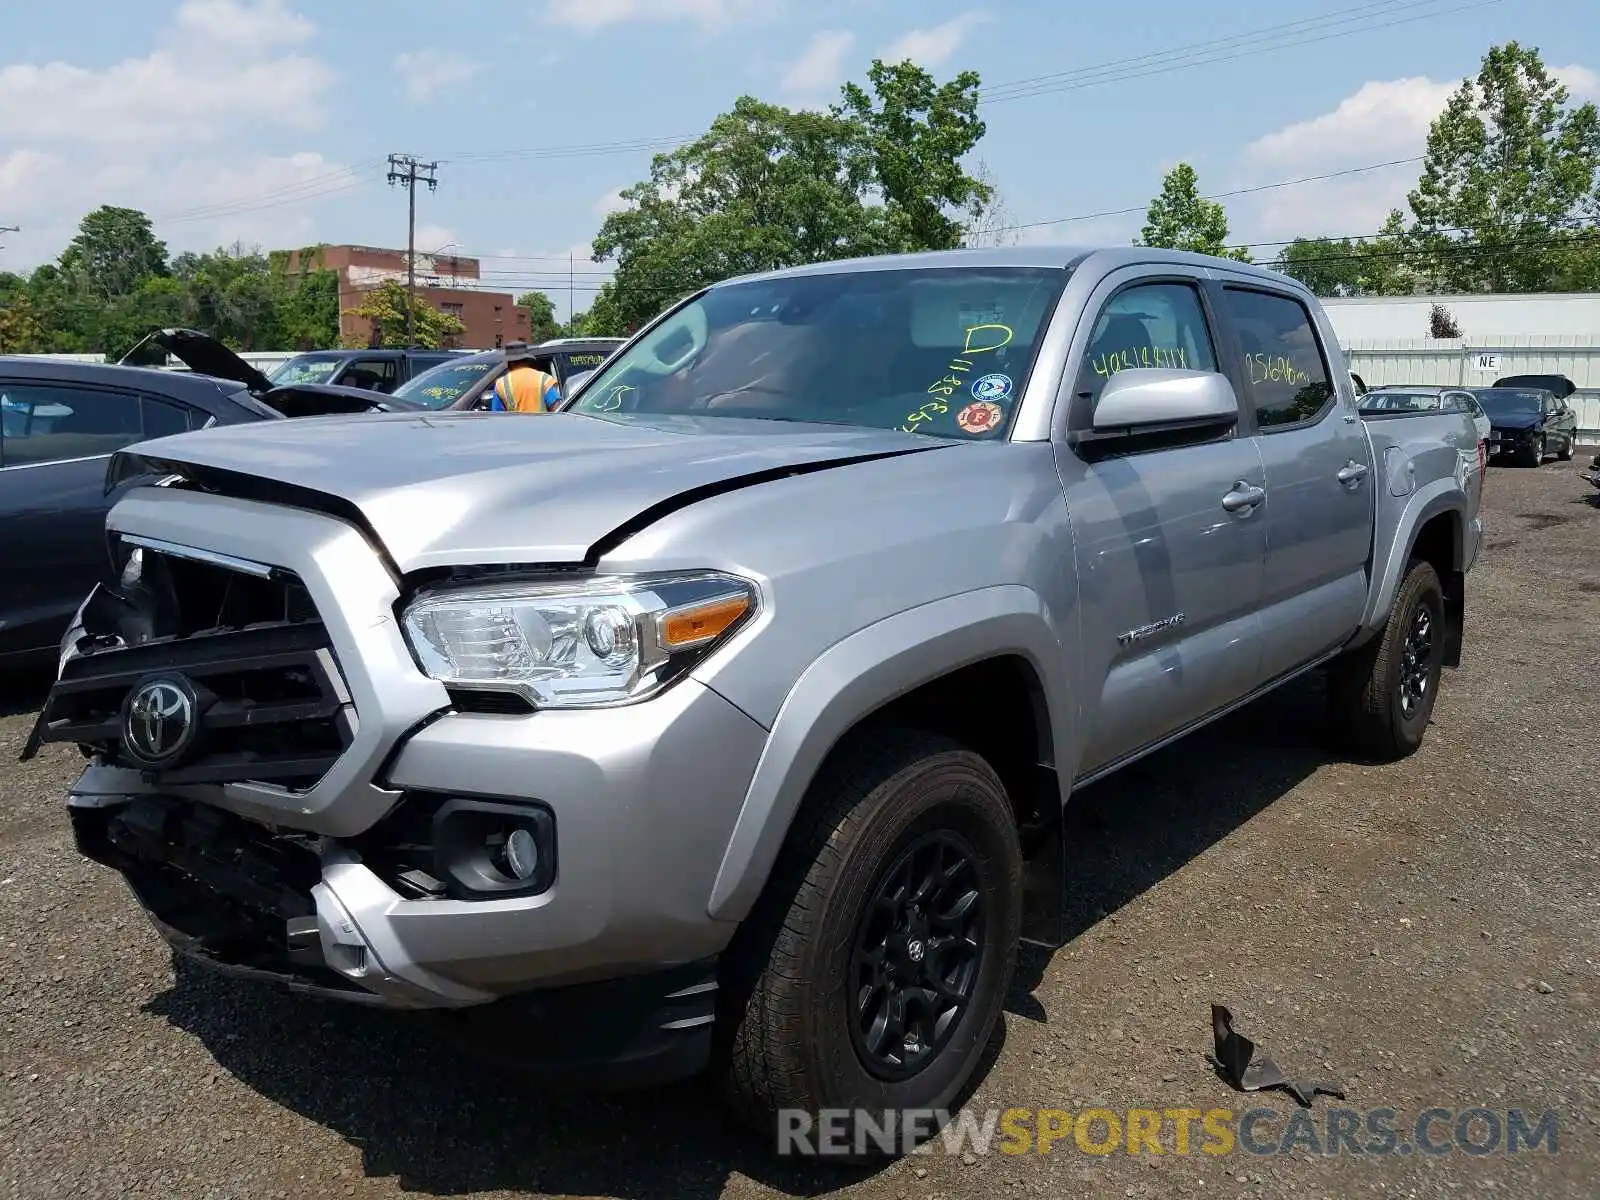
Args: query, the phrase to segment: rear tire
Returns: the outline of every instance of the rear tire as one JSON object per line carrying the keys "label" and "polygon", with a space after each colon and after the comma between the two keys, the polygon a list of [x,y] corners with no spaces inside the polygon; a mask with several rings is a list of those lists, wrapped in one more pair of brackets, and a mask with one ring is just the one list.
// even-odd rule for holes
{"label": "rear tire", "polygon": [[1569,438],[1562,443],[1562,449],[1558,452],[1557,457],[1558,461],[1566,462],[1570,461],[1574,458],[1575,445],[1573,439]]}
{"label": "rear tire", "polygon": [[780,1111],[860,1110],[879,1122],[889,1113],[894,1148],[850,1139],[853,1159],[900,1152],[903,1109],[949,1110],[965,1092],[997,1023],[1014,966],[1020,930],[1022,862],[1016,820],[998,776],[981,757],[943,738],[892,729],[856,738],[838,748],[813,783],[765,891],[729,951],[719,1027],[725,1086],[740,1117],[758,1131],[777,1133]]}
{"label": "rear tire", "polygon": [[1437,697],[1447,633],[1444,596],[1437,573],[1430,563],[1413,559],[1398,590],[1388,621],[1380,635],[1335,661],[1329,675],[1330,718],[1336,737],[1347,749],[1389,762],[1408,756],[1420,747]]}

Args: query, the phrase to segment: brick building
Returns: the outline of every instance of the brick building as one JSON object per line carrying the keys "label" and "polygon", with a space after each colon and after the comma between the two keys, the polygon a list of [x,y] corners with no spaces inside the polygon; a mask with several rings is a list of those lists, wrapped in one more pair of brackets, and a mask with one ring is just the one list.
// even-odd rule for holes
{"label": "brick building", "polygon": [[[415,268],[419,295],[444,312],[456,316],[465,325],[465,333],[453,340],[459,348],[486,349],[530,338],[530,323],[527,311],[516,306],[513,294],[483,290],[480,286],[480,266],[477,258],[417,253]],[[360,305],[364,291],[392,279],[404,283],[407,277],[406,251],[365,246],[339,245],[322,247],[320,266],[339,274],[340,342],[366,343],[372,336],[370,323],[347,312]],[[299,252],[290,255],[290,269],[299,269]]]}

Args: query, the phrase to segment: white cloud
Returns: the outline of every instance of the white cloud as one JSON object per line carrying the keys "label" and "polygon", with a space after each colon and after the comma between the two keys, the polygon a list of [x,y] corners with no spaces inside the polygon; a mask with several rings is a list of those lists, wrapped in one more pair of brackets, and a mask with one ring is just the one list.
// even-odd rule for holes
{"label": "white cloud", "polygon": [[[218,139],[227,131],[259,125],[305,130],[321,127],[332,74],[319,60],[292,53],[272,54],[276,44],[301,40],[310,24],[272,0],[248,8],[228,0],[195,0],[181,8],[176,26],[164,31],[156,48],[146,56],[126,58],[103,68],[88,68],[61,61],[0,66],[0,138],[41,143],[75,141],[121,144]],[[239,41],[249,31],[255,40]]]}
{"label": "white cloud", "polygon": [[454,229],[439,224],[425,223],[418,226],[415,235],[415,243],[419,254],[432,254],[448,246],[447,254],[466,255],[467,251],[463,249],[461,239]]}
{"label": "white cloud", "polygon": [[478,69],[472,62],[460,56],[444,53],[401,52],[394,60],[393,68],[404,84],[408,96],[413,102],[422,103],[448,91],[474,76]]}
{"label": "white cloud", "polygon": [[[1233,186],[1246,187],[1423,156],[1430,127],[1461,82],[1417,76],[1365,83],[1328,112],[1289,124],[1246,145]],[[1351,236],[1374,233],[1393,208],[1405,209],[1407,192],[1416,185],[1421,163],[1401,162],[1396,165],[1225,201],[1235,235],[1267,241],[1303,236]],[[1551,69],[1578,100],[1600,96],[1600,72],[1576,65]]]}
{"label": "white cloud", "polygon": [[594,214],[602,219],[614,212],[622,211],[629,207],[629,202],[624,199],[621,194],[623,189],[619,187],[612,189],[601,196],[594,202],[593,209]]}
{"label": "white cloud", "polygon": [[1307,174],[1321,173],[1313,168],[1371,162],[1422,152],[1429,127],[1459,84],[1419,77],[1365,83],[1330,112],[1286,126],[1247,145],[1245,152],[1248,161]]}
{"label": "white cloud", "polygon": [[[1242,176],[1234,186],[1248,187],[1416,157],[1424,153],[1428,129],[1460,82],[1411,77],[1395,80],[1366,82],[1329,112],[1288,125],[1247,145],[1241,158]],[[1420,168],[1414,161],[1288,188],[1265,191],[1227,203],[1234,240],[1274,241],[1299,236],[1350,236],[1375,233],[1391,209],[1405,206],[1406,192],[1415,184]],[[1258,257],[1269,255],[1272,248],[1263,248]]]}
{"label": "white cloud", "polygon": [[554,24],[590,32],[621,23],[667,22],[686,21],[695,23],[707,29],[720,29],[742,18],[773,7],[773,0],[547,0],[543,10],[545,19]]}
{"label": "white cloud", "polygon": [[344,193],[367,177],[310,150],[268,148],[266,138],[297,137],[324,124],[333,74],[323,62],[299,50],[316,28],[282,0],[186,0],[168,26],[156,30],[149,49],[101,66],[58,60],[0,64],[0,212],[22,232],[7,236],[4,266],[19,270],[57,256],[83,214],[101,204],[128,205],[152,214],[159,235],[175,249],[231,243],[293,245],[311,233],[308,207],[330,195]]}
{"label": "white cloud", "polygon": [[1580,101],[1600,100],[1600,72],[1577,64],[1551,68],[1551,73],[1567,87],[1573,99]]}
{"label": "white cloud", "polygon": [[789,92],[814,93],[832,89],[842,81],[845,75],[845,60],[855,43],[855,35],[848,31],[825,31],[814,34],[805,50],[784,75],[781,86]]}
{"label": "white cloud", "polygon": [[926,68],[939,67],[960,49],[968,36],[977,26],[989,20],[988,14],[978,11],[971,11],[930,29],[912,29],[894,41],[881,55],[885,62],[896,63],[909,59]]}
{"label": "white cloud", "polygon": [[313,35],[315,27],[308,19],[286,8],[282,0],[261,0],[257,3],[240,3],[236,0],[187,0],[179,9],[175,22],[177,29],[209,43],[258,48],[306,41]]}

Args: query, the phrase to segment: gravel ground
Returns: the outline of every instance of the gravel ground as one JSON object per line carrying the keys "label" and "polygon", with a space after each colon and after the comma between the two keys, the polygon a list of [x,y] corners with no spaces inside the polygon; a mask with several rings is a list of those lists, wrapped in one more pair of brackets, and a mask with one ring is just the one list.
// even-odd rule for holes
{"label": "gravel ground", "polygon": [[1423,1155],[1207,1155],[1174,1153],[1092,1156],[1068,1138],[1044,1156],[930,1154],[866,1173],[775,1161],[726,1123],[699,1084],[620,1098],[557,1097],[464,1063],[383,1015],[290,998],[263,987],[173,973],[166,951],[115,877],[73,854],[60,801],[78,758],[59,748],[26,765],[14,764],[31,717],[25,691],[0,722],[0,904],[0,1193],[18,1196],[119,1195],[149,1197],[587,1195],[649,1199],[838,1194],[870,1200],[942,1200],[970,1196],[1450,1196],[1491,1191],[1543,1197],[1592,1196],[1600,1173],[1600,835],[1596,832],[1600,654],[1600,514],[1569,464],[1490,471],[1486,554],[1470,581],[1465,664],[1448,677],[1425,748],[1406,763],[1376,768],[1331,758],[1318,741],[1318,685],[1297,686],[1096,787],[1075,804],[1070,945],[1052,956],[1026,954],[988,1076],[968,1108],[1272,1108],[1280,1136],[1295,1104],[1280,1092],[1240,1097],[1209,1066],[1209,1002],[1228,1003],[1241,1027],[1283,1062],[1343,1078],[1351,1109],[1395,1108],[1403,1131],[1426,1108],[1559,1110],[1557,1152]]}

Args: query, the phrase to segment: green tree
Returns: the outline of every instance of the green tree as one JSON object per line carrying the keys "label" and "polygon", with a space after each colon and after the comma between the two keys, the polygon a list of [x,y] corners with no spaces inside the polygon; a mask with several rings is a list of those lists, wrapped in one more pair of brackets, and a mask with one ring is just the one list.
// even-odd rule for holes
{"label": "green tree", "polygon": [[183,286],[178,280],[163,276],[154,276],[147,279],[133,295],[107,301],[98,314],[95,348],[102,351],[111,362],[117,360],[154,329],[181,325],[185,298]]}
{"label": "green tree", "polygon": [[46,331],[33,307],[28,291],[27,279],[11,273],[0,273],[0,354],[35,353],[46,352],[48,348]]}
{"label": "green tree", "polygon": [[1411,294],[1420,284],[1412,264],[1416,257],[1401,212],[1393,209],[1377,236],[1357,239],[1299,238],[1283,249],[1273,268],[1298,279],[1319,296],[1377,296]]}
{"label": "green tree", "polygon": [[1275,269],[1298,280],[1318,296],[1347,296],[1356,293],[1360,276],[1359,243],[1346,238],[1301,238],[1295,239],[1284,248],[1273,265]]}
{"label": "green tree", "polygon": [[[360,304],[346,310],[346,314],[369,321],[377,338],[377,344],[386,347],[403,347],[407,345],[407,315],[408,293],[405,284],[395,280],[388,280],[365,292]],[[415,337],[418,345],[440,349],[448,337],[457,336],[466,331],[460,320],[437,309],[422,296],[417,295],[415,311]],[[367,339],[351,337],[346,343],[353,346],[366,346]]]}
{"label": "green tree", "polygon": [[1525,292],[1547,288],[1571,248],[1562,243],[1564,234],[1596,200],[1596,174],[1600,167],[1600,116],[1592,103],[1569,108],[1569,91],[1546,70],[1538,50],[1513,41],[1487,51],[1477,77],[1464,80],[1430,129],[1421,180],[1407,198],[1415,220],[1410,237],[1428,253],[1425,264],[1444,290]]}
{"label": "green tree", "polygon": [[48,352],[80,353],[94,350],[98,337],[98,320],[103,308],[103,301],[76,294],[67,275],[55,264],[43,264],[34,270],[28,280],[27,293],[30,304],[45,333]]}
{"label": "green tree", "polygon": [[555,316],[554,304],[546,293],[539,291],[531,291],[520,296],[516,302],[517,306],[528,311],[530,323],[530,342],[539,343],[561,335],[561,327]]}
{"label": "green tree", "polygon": [[[856,129],[863,161],[849,164],[852,179],[865,172],[883,196],[895,240],[905,248],[923,250],[953,249],[960,245],[968,222],[977,219],[993,195],[989,183],[966,172],[961,161],[983,138],[987,127],[977,116],[979,76],[970,70],[941,85],[932,75],[909,60],[891,66],[875,59],[867,71],[868,90],[850,82],[842,88],[842,101],[831,111]],[[966,216],[966,222],[951,216],[952,210]]]}
{"label": "green tree", "polygon": [[111,298],[133,295],[148,277],[168,274],[166,245],[155,237],[149,217],[137,209],[103,206],[84,216],[78,231],[61,256],[60,267],[73,281],[74,287],[89,295]]}
{"label": "green tree", "polygon": [[977,77],[969,72],[942,86],[915,64],[887,65],[874,61],[865,88],[847,84],[840,103],[826,112],[795,111],[742,96],[699,139],[652,161],[650,178],[622,191],[626,207],[608,216],[594,242],[595,259],[616,261],[615,281],[602,289],[586,316],[591,334],[612,336],[636,327],[685,294],[729,276],[851,256],[958,246],[965,223],[954,217],[988,201],[988,187],[967,175],[958,163],[984,133],[975,116]]}
{"label": "green tree", "polygon": [[1250,255],[1245,248],[1230,249],[1227,244],[1228,224],[1223,205],[1200,195],[1196,171],[1188,163],[1180,163],[1164,177],[1160,194],[1149,205],[1145,224],[1136,245],[1174,249],[1250,262]]}
{"label": "green tree", "polygon": [[219,249],[207,254],[181,254],[171,263],[174,276],[183,283],[183,322],[204,330],[228,345],[247,350],[277,348],[282,339],[279,322],[286,281],[274,271],[270,258],[259,250],[248,251],[238,244],[230,249]]}
{"label": "green tree", "polygon": [[338,344],[340,321],[339,278],[337,272],[323,266],[323,246],[310,246],[292,254],[286,251],[271,252],[269,259],[278,289],[277,329],[280,349],[307,350],[331,348]]}

